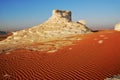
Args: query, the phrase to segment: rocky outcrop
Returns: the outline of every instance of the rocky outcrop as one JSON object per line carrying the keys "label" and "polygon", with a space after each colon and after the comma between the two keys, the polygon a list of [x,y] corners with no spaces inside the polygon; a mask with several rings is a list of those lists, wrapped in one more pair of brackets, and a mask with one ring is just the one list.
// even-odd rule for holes
{"label": "rocky outcrop", "polygon": [[0,31],[0,35],[6,35],[7,33],[8,32]]}
{"label": "rocky outcrop", "polygon": [[114,30],[120,31],[120,23],[117,23],[114,28]]}
{"label": "rocky outcrop", "polygon": [[113,76],[113,77],[105,79],[106,80],[120,80],[120,74],[116,75]]}
{"label": "rocky outcrop", "polygon": [[65,11],[57,10],[53,10],[53,14],[47,21],[42,24],[38,25],[28,29],[15,32],[13,32],[13,36],[11,36],[7,39],[21,40],[19,39],[25,40],[29,40],[27,39],[34,41],[38,40],[41,41],[46,41],[51,39],[64,37],[78,34],[82,34],[91,32],[91,30],[86,27],[84,23],[83,25],[80,21],[79,23],[73,22],[71,20],[71,11]]}
{"label": "rocky outcrop", "polygon": [[80,22],[79,23],[77,22],[72,22],[71,15],[71,11],[54,10],[53,11],[52,16],[45,22],[42,24],[35,26],[34,26],[31,28],[15,32],[13,32],[13,35],[8,37],[6,40],[0,42],[0,46],[5,46],[7,47],[0,48],[0,50],[8,48],[12,47],[11,48],[17,47],[22,45],[22,46],[26,45],[25,46],[29,44],[43,42],[54,40],[58,40],[64,37],[67,37],[76,35],[81,34],[90,33],[91,31],[90,29],[86,27],[86,25]]}

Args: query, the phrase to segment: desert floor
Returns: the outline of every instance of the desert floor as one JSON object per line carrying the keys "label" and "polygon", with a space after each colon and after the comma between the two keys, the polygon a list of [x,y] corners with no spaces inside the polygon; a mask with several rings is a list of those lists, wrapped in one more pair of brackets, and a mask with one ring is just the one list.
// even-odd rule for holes
{"label": "desert floor", "polygon": [[101,31],[93,33],[87,34],[81,37],[81,40],[77,40],[70,46],[66,46],[62,47],[57,51],[52,53],[48,53],[44,52],[20,49],[13,51],[8,54],[0,54],[0,80],[103,80],[114,75],[120,74],[120,32],[112,30],[103,30],[105,31]]}

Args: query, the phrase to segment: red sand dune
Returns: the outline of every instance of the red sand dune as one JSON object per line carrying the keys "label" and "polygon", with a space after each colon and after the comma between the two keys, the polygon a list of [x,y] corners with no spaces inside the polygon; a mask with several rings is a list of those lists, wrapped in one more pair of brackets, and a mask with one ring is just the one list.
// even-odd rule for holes
{"label": "red sand dune", "polygon": [[120,32],[114,31],[102,31],[94,33],[85,35],[84,37],[83,35],[83,40],[75,41],[73,45],[65,47],[63,47],[56,52],[51,53],[47,53],[35,51],[23,50],[18,50],[14,51],[9,54],[1,54],[0,57],[0,80],[103,80],[114,75],[119,74],[120,74]]}

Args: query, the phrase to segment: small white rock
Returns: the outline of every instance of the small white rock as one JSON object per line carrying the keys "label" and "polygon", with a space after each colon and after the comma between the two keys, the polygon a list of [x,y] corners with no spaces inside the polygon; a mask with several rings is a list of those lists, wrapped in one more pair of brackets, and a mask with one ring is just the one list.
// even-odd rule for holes
{"label": "small white rock", "polygon": [[120,31],[120,23],[119,23],[115,25],[114,30]]}
{"label": "small white rock", "polygon": [[69,48],[69,50],[72,50],[72,48]]}
{"label": "small white rock", "polygon": [[104,37],[106,35],[99,35],[100,37]]}
{"label": "small white rock", "polygon": [[80,38],[76,39],[79,40],[83,40]]}
{"label": "small white rock", "polygon": [[47,53],[53,53],[57,51],[58,50],[49,50],[51,51],[47,51]]}
{"label": "small white rock", "polygon": [[99,40],[98,43],[101,44],[103,43],[103,40]]}
{"label": "small white rock", "polygon": [[4,77],[10,77],[10,75],[9,74],[5,74],[5,75],[2,76]]}
{"label": "small white rock", "polygon": [[10,52],[6,52],[8,53],[4,53],[6,54],[10,54]]}

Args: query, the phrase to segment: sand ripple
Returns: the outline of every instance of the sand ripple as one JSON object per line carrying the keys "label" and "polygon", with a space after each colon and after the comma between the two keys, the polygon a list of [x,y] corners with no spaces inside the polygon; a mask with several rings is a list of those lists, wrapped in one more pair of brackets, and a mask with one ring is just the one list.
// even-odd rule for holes
{"label": "sand ripple", "polygon": [[[75,45],[61,47],[57,52],[50,53],[35,51],[21,49],[17,50],[11,52],[11,54],[1,54],[0,57],[0,80],[103,80],[114,75],[119,74],[120,74],[120,49],[119,51],[120,45],[119,43],[120,39],[120,33],[118,32],[109,33],[109,34],[105,31],[101,32],[99,32],[91,34],[86,35],[83,40],[75,41],[74,43]],[[99,45],[98,41],[103,39],[104,43],[100,44]],[[104,37],[108,37],[108,39],[104,39]],[[106,35],[101,37],[99,35]]]}

